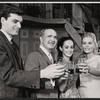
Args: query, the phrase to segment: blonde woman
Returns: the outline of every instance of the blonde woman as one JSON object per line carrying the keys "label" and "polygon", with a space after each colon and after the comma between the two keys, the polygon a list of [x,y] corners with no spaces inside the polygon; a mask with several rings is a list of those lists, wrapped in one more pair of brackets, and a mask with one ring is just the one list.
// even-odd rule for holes
{"label": "blonde woman", "polygon": [[85,54],[85,61],[84,61],[86,65],[86,67],[82,68],[84,67],[80,65],[79,68],[82,73],[80,73],[80,85],[78,89],[80,93],[82,99],[83,98],[100,98],[100,57],[97,52],[98,50],[98,45],[97,43],[95,34],[90,32],[86,32],[88,33],[85,33],[82,39],[82,43],[83,51]]}

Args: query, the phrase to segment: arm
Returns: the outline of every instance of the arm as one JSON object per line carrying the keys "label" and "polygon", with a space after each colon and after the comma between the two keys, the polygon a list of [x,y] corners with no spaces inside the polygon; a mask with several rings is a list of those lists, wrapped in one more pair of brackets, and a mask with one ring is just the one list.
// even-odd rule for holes
{"label": "arm", "polygon": [[63,76],[62,76],[58,79],[58,83],[59,89],[61,92],[65,92],[67,86],[68,76],[69,72],[67,71],[66,71]]}
{"label": "arm", "polygon": [[[39,88],[39,80],[36,79],[39,79],[39,70],[31,70],[30,72],[28,71],[19,70],[19,66],[18,63],[15,63],[16,59],[15,58],[13,63],[10,56],[8,56],[11,51],[8,49],[10,51],[6,51],[8,50],[2,45],[0,45],[0,80],[1,80],[7,85],[16,87],[20,87],[35,88]],[[35,76],[36,74],[37,76],[37,77]],[[38,72],[38,76],[37,74]]]}
{"label": "arm", "polygon": [[40,71],[41,85],[40,83],[41,87],[44,86],[44,83],[46,88],[47,85],[45,84],[48,84],[49,87],[49,83],[48,83],[46,83],[50,81],[47,79],[56,78],[64,72],[64,67],[62,66],[56,66],[56,64],[48,65],[48,63],[47,62],[39,52],[34,52],[29,54],[25,65],[25,69],[30,71],[30,70],[34,69],[33,70],[39,69],[37,70],[41,70]]}
{"label": "arm", "polygon": [[[84,64],[85,66],[83,68],[80,64],[79,66],[81,67],[79,67],[81,72],[84,73],[89,73],[96,76],[100,76],[100,57],[97,58],[97,59],[93,61],[93,63],[86,65],[88,64]],[[96,67],[93,67],[94,66]],[[83,64],[82,64],[82,65],[83,65]]]}
{"label": "arm", "polygon": [[88,72],[93,75],[98,76],[100,76],[100,64],[99,67],[95,68],[91,67],[90,69],[90,66]]}
{"label": "arm", "polygon": [[51,79],[52,78],[58,78],[62,75],[64,74],[65,69],[64,65],[61,65],[53,64],[46,67],[46,68],[41,70],[41,72],[40,77],[43,78]]}
{"label": "arm", "polygon": [[29,54],[26,61],[25,66],[25,70],[31,71],[32,70],[39,70],[40,72],[40,70],[39,66],[40,68],[39,60],[37,56],[39,56],[35,53],[37,52],[33,52]]}
{"label": "arm", "polygon": [[65,90],[67,86],[67,82],[68,78],[67,78],[63,80],[60,78],[59,77],[58,82],[59,89],[61,92],[65,92]]}
{"label": "arm", "polygon": [[[95,61],[94,59],[95,64],[92,64],[88,65],[88,72],[93,75],[98,76],[100,76],[100,55]],[[95,68],[91,66],[97,66]]]}

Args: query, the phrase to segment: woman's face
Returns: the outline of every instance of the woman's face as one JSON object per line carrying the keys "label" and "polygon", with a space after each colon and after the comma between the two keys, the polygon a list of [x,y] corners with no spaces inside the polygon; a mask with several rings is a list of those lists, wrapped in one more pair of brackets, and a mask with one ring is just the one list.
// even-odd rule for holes
{"label": "woman's face", "polygon": [[72,56],[74,49],[74,45],[73,41],[69,40],[66,40],[63,44],[62,48],[61,46],[60,48],[61,52],[62,50],[63,56],[70,57]]}
{"label": "woman's face", "polygon": [[83,43],[82,44],[84,52],[88,54],[93,53],[93,52],[95,48],[95,44],[92,38],[90,37],[84,37],[83,39]]}

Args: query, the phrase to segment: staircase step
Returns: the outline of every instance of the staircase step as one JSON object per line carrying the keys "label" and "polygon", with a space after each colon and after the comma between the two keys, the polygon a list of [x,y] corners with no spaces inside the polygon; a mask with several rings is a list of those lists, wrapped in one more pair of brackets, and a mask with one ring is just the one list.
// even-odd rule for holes
{"label": "staircase step", "polygon": [[79,48],[80,50],[81,48],[81,37],[71,24],[70,22],[66,21],[65,28],[68,33],[73,39]]}

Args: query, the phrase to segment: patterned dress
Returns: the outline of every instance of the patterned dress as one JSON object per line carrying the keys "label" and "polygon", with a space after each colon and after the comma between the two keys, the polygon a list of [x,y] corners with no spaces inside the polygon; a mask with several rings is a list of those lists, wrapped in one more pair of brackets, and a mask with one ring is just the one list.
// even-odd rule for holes
{"label": "patterned dress", "polygon": [[[76,73],[72,74],[69,74],[67,79],[66,80],[64,84],[64,81],[61,87],[60,86],[61,93],[59,97],[62,98],[80,98],[80,95],[78,89],[76,87],[76,82],[78,78],[78,74]],[[62,88],[63,88],[63,89],[62,90]]]}

